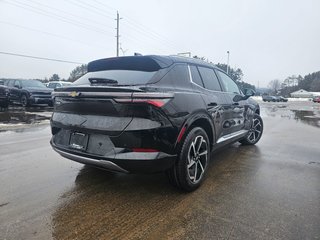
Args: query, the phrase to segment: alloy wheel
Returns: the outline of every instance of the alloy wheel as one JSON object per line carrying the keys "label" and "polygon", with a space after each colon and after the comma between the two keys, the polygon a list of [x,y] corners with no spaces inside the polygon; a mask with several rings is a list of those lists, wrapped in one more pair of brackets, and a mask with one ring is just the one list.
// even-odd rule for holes
{"label": "alloy wheel", "polygon": [[262,126],[261,122],[259,118],[254,118],[253,121],[252,126],[249,132],[249,134],[247,138],[248,141],[252,143],[254,143],[259,140],[260,137],[262,133]]}
{"label": "alloy wheel", "polygon": [[199,182],[202,178],[206,168],[208,159],[207,160],[208,152],[208,145],[203,136],[199,135],[191,142],[188,152],[187,167],[188,176],[192,183],[195,184]]}

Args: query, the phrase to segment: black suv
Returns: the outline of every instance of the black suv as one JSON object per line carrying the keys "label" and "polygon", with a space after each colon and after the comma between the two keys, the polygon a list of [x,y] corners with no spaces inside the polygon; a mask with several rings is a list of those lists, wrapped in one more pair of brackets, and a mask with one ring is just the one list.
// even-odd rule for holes
{"label": "black suv", "polygon": [[88,72],[69,87],[56,89],[53,93],[55,106],[51,121],[52,135],[51,144],[54,150],[65,157],[78,162],[117,172],[130,173],[166,171],[170,181],[174,185],[186,191],[192,191],[200,185],[204,177],[213,150],[237,141],[249,145],[257,143],[262,135],[263,123],[259,115],[260,111],[259,105],[253,100],[248,98],[255,93],[250,89],[243,94],[239,89],[236,83],[224,72],[213,65],[199,60],[179,57],[163,56],[133,56],[96,60],[88,64]]}
{"label": "black suv", "polygon": [[9,88],[4,85],[4,81],[2,80],[0,80],[0,108],[7,108],[9,104],[9,92],[10,94]]}
{"label": "black suv", "polygon": [[25,107],[30,105],[39,104],[46,104],[52,107],[53,103],[51,96],[52,90],[53,89],[48,89],[44,84],[37,80],[27,80],[15,79],[5,80],[5,85],[9,88],[10,94],[10,103],[16,104],[14,103],[20,104]]}

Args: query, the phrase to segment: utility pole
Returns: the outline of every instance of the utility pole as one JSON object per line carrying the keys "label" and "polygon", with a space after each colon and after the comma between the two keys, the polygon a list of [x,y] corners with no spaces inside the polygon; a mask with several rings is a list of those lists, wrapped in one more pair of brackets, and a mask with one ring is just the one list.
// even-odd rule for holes
{"label": "utility pole", "polygon": [[227,59],[227,74],[229,74],[229,57],[230,53],[231,52],[227,51],[228,58]]}
{"label": "utility pole", "polygon": [[117,34],[116,37],[116,55],[118,58],[119,54],[119,36],[120,38],[119,31],[119,23],[120,19],[123,19],[119,17],[119,14],[117,10],[117,18],[115,20],[117,21],[116,34]]}

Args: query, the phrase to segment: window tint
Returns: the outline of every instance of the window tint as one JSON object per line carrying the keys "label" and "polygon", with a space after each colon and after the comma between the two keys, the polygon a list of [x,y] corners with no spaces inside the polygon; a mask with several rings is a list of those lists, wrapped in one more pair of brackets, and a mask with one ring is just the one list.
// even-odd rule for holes
{"label": "window tint", "polygon": [[190,84],[189,76],[189,72],[186,64],[177,64],[161,79],[161,83],[165,84],[172,85],[175,87],[182,87],[187,85]]}
{"label": "window tint", "polygon": [[199,73],[196,66],[190,66],[191,75],[192,77],[192,81],[196,84],[202,87],[204,87],[204,86]]}
{"label": "window tint", "polygon": [[116,82],[111,84],[114,85],[134,85],[147,84],[152,78],[155,74],[156,72],[139,71],[133,70],[126,70],[120,69],[122,70],[106,70],[102,71],[90,72],[87,73],[74,82],[74,85],[90,85],[90,79],[103,79],[112,81]]}
{"label": "window tint", "polygon": [[216,91],[221,91],[221,87],[219,83],[218,79],[213,69],[210,68],[200,67],[198,68],[201,75],[202,79],[204,83],[205,88]]}
{"label": "window tint", "polygon": [[224,73],[220,71],[217,71],[218,74],[221,80],[223,85],[226,92],[230,92],[238,94],[240,94],[240,93],[239,89],[237,85],[229,76]]}

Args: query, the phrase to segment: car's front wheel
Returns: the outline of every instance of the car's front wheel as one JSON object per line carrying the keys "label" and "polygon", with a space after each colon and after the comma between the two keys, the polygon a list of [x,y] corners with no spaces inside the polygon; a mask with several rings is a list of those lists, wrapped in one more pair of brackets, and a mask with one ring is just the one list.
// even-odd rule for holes
{"label": "car's front wheel", "polygon": [[24,94],[23,94],[20,99],[20,102],[23,107],[27,107],[28,105],[28,100],[26,95]]}
{"label": "car's front wheel", "polygon": [[247,135],[244,139],[240,140],[240,144],[241,143],[245,145],[253,145],[257,143],[260,139],[262,135],[263,131],[263,123],[262,119],[259,114],[255,114],[252,122],[251,127]]}
{"label": "car's front wheel", "polygon": [[203,129],[199,127],[195,127],[188,133],[181,147],[179,152],[177,161],[175,165],[167,172],[170,182],[175,186],[185,191],[192,191],[198,188],[201,184],[204,178],[210,157],[210,146],[208,137],[206,133]]}

